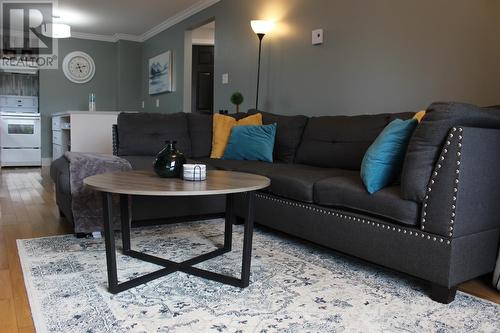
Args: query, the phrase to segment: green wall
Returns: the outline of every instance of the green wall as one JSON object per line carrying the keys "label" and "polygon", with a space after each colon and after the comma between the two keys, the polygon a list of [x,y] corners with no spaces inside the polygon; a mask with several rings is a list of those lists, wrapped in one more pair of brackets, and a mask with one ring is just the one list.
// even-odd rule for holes
{"label": "green wall", "polygon": [[[59,40],[58,70],[40,70],[40,80],[39,107],[42,118],[42,157],[46,158],[52,155],[51,115],[58,112],[72,110],[88,110],[88,95],[92,92],[96,94],[96,105],[98,111],[131,110],[140,110],[140,65],[141,47],[139,43],[129,42],[121,42],[115,43],[71,38]],[[82,51],[88,53],[95,61],[96,71],[92,80],[83,84],[77,84],[70,81],[66,78],[62,70],[62,61],[67,54],[74,51]]]}
{"label": "green wall", "polygon": [[142,43],[121,40],[116,43],[117,50],[116,54],[117,58],[117,88],[116,101],[117,110],[124,111],[137,111],[141,109],[142,94],[141,90],[142,66],[141,68],[142,58]]}
{"label": "green wall", "polygon": [[[438,100],[456,100],[485,105],[498,103],[500,82],[500,26],[499,21],[500,1],[484,0],[427,0],[417,1],[383,0],[372,1],[360,0],[224,0],[146,41],[143,46],[143,83],[142,92],[147,111],[175,112],[182,110],[183,80],[183,42],[184,30],[194,27],[212,18],[216,20],[215,93],[215,109],[233,109],[228,98],[233,91],[241,91],[246,98],[243,108],[254,107],[257,58],[257,39],[250,27],[249,20],[259,18],[275,18],[278,23],[275,30],[264,38],[260,106],[265,110],[285,114],[327,115],[411,111],[421,109]],[[173,50],[177,92],[151,96],[147,92],[147,59],[166,50]],[[325,43],[321,46],[311,46],[311,30],[322,27],[325,32]],[[230,84],[221,85],[221,73],[229,73]],[[160,98],[160,109],[154,107],[156,97]]]}
{"label": "green wall", "polygon": [[[241,91],[246,98],[241,109],[254,108],[258,41],[250,27],[250,19],[275,19],[277,24],[274,30],[264,38],[262,60],[260,107],[267,111],[286,114],[327,115],[414,111],[419,110],[438,100],[457,100],[482,105],[499,104],[500,70],[500,26],[498,17],[500,1],[486,0],[432,0],[412,1],[390,0],[221,0],[220,2],[158,34],[143,43],[121,41],[114,43],[76,39],[60,40],[60,61],[72,50],[81,50],[92,55],[96,62],[97,71],[93,81],[82,85],[73,84],[65,78],[61,70],[40,71],[40,107],[43,117],[43,139],[42,152],[44,157],[51,156],[50,131],[50,118],[51,113],[73,109],[86,109],[88,92],[96,92],[98,110],[141,110],[141,101],[145,102],[144,111],[169,113],[183,111],[184,32],[215,18],[215,109],[233,109],[228,97],[235,91]],[[173,52],[175,92],[149,96],[148,91],[148,59],[168,50]],[[325,32],[325,43],[320,46],[311,46],[311,30],[322,27]],[[229,73],[229,84],[223,85],[220,80],[223,73]],[[158,109],[155,104],[157,97],[161,101]]]}

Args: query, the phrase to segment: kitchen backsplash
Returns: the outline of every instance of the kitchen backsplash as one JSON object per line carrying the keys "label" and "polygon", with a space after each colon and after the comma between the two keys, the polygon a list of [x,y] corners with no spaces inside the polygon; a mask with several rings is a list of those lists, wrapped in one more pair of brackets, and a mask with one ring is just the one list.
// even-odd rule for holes
{"label": "kitchen backsplash", "polygon": [[38,96],[39,92],[39,82],[38,75],[28,74],[9,73],[5,72],[0,72],[0,95],[32,96]]}

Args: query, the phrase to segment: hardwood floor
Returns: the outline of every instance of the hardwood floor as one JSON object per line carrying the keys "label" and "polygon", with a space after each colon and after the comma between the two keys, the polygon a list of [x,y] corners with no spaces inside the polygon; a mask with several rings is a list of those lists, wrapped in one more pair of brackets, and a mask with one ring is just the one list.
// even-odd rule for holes
{"label": "hardwood floor", "polygon": [[55,202],[53,185],[48,174],[48,169],[21,169],[0,169],[0,329],[0,333],[21,332],[35,332],[29,304],[23,281],[23,276],[17,252],[16,239],[29,238],[71,233],[72,229],[64,219],[60,218]]}
{"label": "hardwood floor", "polygon": [[[64,219],[59,217],[58,211],[55,201],[53,184],[49,177],[47,168],[35,169],[20,168],[18,169],[0,169],[0,333],[21,332],[34,332],[34,328],[17,251],[16,239],[30,238],[72,233],[72,228]],[[488,279],[480,278],[460,285],[460,290],[492,301],[500,304],[500,293],[490,287]]]}

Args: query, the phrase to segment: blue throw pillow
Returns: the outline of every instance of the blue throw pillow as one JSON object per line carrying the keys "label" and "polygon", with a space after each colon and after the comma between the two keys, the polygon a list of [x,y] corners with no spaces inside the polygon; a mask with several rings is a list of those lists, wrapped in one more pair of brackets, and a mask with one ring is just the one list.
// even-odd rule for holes
{"label": "blue throw pillow", "polygon": [[276,124],[269,125],[257,126],[252,125],[246,126],[236,126],[232,128],[230,137],[223,156],[223,159],[230,160],[257,160],[269,162],[273,162],[273,152],[276,130]]}
{"label": "blue throw pillow", "polygon": [[387,125],[368,149],[363,159],[361,167],[361,177],[365,185],[368,192],[372,194],[387,186],[400,175],[405,155],[409,141],[418,123],[416,119],[405,120],[397,119]]}

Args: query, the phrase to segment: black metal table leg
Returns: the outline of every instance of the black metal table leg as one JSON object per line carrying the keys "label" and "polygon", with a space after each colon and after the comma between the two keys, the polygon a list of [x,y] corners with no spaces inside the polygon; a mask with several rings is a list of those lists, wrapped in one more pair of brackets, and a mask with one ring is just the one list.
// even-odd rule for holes
{"label": "black metal table leg", "polygon": [[108,287],[110,292],[115,293],[118,284],[117,271],[116,259],[115,244],[115,240],[113,226],[113,208],[112,195],[111,193],[103,192],[103,209],[104,231],[105,239],[106,257],[107,267],[108,283]]}
{"label": "black metal table leg", "polygon": [[234,217],[234,195],[232,194],[227,194],[226,197],[226,204],[225,221],[224,244],[224,249],[231,251],[232,247],[232,237]]}
{"label": "black metal table leg", "polygon": [[124,254],[131,250],[130,239],[130,226],[131,222],[130,205],[130,196],[125,194],[120,194],[120,203],[121,225],[121,230],[123,249]]}
{"label": "black metal table leg", "polygon": [[247,208],[244,229],[243,254],[242,262],[241,283],[241,287],[244,288],[249,285],[250,272],[251,264],[252,242],[253,235],[254,217],[254,201],[255,199],[254,192],[247,192]]}
{"label": "black metal table leg", "polygon": [[171,273],[179,271],[233,286],[244,288],[249,285],[254,217],[254,203],[255,199],[254,192],[247,192],[247,207],[244,233],[241,279],[193,267],[197,264],[231,251],[232,235],[232,226],[234,219],[234,194],[228,194],[226,198],[226,212],[224,238],[224,247],[215,250],[182,262],[175,262],[136,251],[130,249],[130,222],[131,218],[129,201],[130,195],[120,195],[121,222],[124,254],[137,259],[163,266],[164,268],[118,284],[116,257],[116,250],[113,226],[113,209],[112,194],[103,192],[103,207],[104,229],[109,290],[113,294],[135,287]]}

